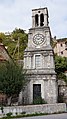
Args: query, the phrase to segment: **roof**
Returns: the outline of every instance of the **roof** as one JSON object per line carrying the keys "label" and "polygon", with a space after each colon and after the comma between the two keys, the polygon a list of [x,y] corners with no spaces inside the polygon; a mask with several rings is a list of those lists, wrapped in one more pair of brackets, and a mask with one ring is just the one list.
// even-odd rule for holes
{"label": "roof", "polygon": [[10,57],[8,52],[7,51],[5,47],[1,42],[0,44],[0,61],[7,61],[11,60],[11,57]]}
{"label": "roof", "polygon": [[0,57],[0,61],[6,61],[6,60],[1,54]]}
{"label": "roof", "polygon": [[56,39],[57,42],[62,42],[67,41],[67,38],[62,38],[60,39]]}
{"label": "roof", "polygon": [[32,9],[32,11],[38,10],[42,10],[47,9],[47,7],[41,8],[41,7],[37,9]]}

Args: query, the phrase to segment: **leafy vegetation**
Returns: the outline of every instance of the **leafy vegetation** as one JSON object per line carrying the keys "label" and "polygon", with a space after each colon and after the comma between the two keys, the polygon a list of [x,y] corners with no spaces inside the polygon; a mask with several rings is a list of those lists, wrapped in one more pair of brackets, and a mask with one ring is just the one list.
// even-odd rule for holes
{"label": "leafy vegetation", "polygon": [[9,116],[9,119],[12,115],[12,112],[10,112],[6,114],[8,118]]}
{"label": "leafy vegetation", "polygon": [[4,111],[4,109],[2,105],[1,108],[2,114]]}
{"label": "leafy vegetation", "polygon": [[43,97],[39,97],[33,100],[33,104],[47,104],[46,100],[45,102],[44,99],[41,98]]}
{"label": "leafy vegetation", "polygon": [[57,79],[63,79],[66,83],[67,85],[67,78],[65,74],[65,71],[67,71],[67,58],[65,57],[63,57],[55,55],[55,67],[57,74]]}
{"label": "leafy vegetation", "polygon": [[10,115],[12,116],[8,117],[9,116],[1,118],[0,119],[7,119],[16,118],[14,119],[18,118],[29,117],[38,116],[40,116],[45,115],[43,116],[47,115],[56,114],[66,113],[64,111],[62,112],[58,111],[60,112],[48,113],[43,113],[39,112],[41,113],[36,112],[31,114],[21,114],[14,116]]}
{"label": "leafy vegetation", "polygon": [[[15,28],[17,29],[13,30],[13,32],[5,35],[4,33],[0,33],[0,42],[1,42],[5,45],[10,56],[14,59],[23,59],[23,53],[27,45],[28,40],[28,36],[25,32],[25,31],[19,28],[20,29]],[[18,52],[19,52],[19,53],[18,54]]]}
{"label": "leafy vegetation", "polygon": [[19,92],[20,94],[21,89],[23,89],[23,88],[26,83],[25,76],[25,71],[22,69],[23,68],[17,65],[15,64],[17,63],[8,62],[4,62],[4,64],[2,63],[0,63],[0,91],[2,91],[5,95],[6,93],[7,97],[12,99],[14,96],[18,96]]}

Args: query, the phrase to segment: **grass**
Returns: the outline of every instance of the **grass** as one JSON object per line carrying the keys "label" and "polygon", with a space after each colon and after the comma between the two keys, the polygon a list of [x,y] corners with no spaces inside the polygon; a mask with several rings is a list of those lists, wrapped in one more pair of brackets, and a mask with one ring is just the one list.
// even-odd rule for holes
{"label": "grass", "polygon": [[5,119],[18,118],[26,117],[39,116],[44,115],[48,115],[48,113],[34,113],[32,114],[22,114],[14,116],[9,116],[1,118],[0,119]]}
{"label": "grass", "polygon": [[[1,118],[0,119],[6,119],[17,118],[28,117],[37,116],[48,115],[49,114],[50,116],[50,113],[36,113],[38,112],[31,114],[21,114],[14,116],[9,116]],[[56,112],[54,113],[51,114],[57,114],[66,113],[64,112]]]}

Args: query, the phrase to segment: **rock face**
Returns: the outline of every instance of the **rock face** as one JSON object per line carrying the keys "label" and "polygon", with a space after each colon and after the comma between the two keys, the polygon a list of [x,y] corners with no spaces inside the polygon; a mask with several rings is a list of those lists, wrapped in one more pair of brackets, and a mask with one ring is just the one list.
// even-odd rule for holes
{"label": "rock face", "polygon": [[51,40],[51,36],[50,27],[48,25],[48,9],[46,8],[41,8],[37,9],[33,9],[32,12],[32,27],[33,28],[29,29],[28,38],[28,45],[26,49],[25,48],[24,57],[24,69],[28,70],[27,71],[27,79],[29,82],[27,86],[26,87],[26,88],[23,93],[20,93],[21,96],[20,97],[22,96],[23,102],[24,104],[28,103],[26,104],[31,104],[32,102],[40,97],[46,101],[48,103],[56,103],[57,101],[57,89],[56,76],[54,62],[53,56],[53,52],[52,48],[50,44]]}

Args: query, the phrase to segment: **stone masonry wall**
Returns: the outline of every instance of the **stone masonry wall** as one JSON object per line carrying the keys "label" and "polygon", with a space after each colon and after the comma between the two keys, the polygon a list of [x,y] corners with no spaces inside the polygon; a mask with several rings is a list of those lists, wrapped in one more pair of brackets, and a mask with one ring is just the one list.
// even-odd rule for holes
{"label": "stone masonry wall", "polygon": [[[4,115],[5,115],[10,112],[14,113],[12,114],[15,115],[17,114],[15,113],[19,114],[23,112],[26,112],[26,114],[41,113],[53,113],[58,112],[56,113],[61,112],[66,112],[66,104],[64,103],[57,103],[55,104],[46,104],[38,105],[34,105],[20,106],[14,106],[8,107],[4,107],[4,111],[3,109],[4,113]],[[2,112],[0,109],[0,118],[2,116]]]}

